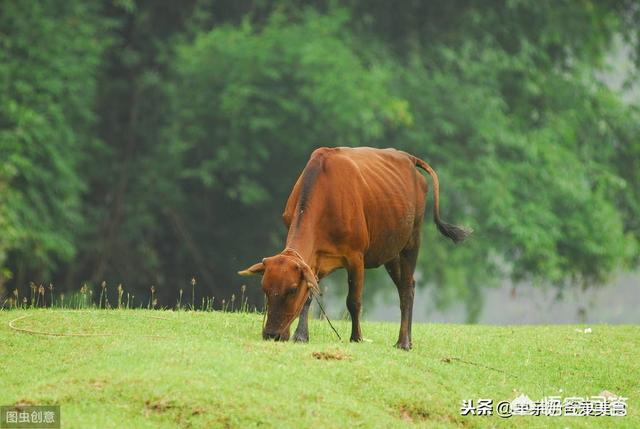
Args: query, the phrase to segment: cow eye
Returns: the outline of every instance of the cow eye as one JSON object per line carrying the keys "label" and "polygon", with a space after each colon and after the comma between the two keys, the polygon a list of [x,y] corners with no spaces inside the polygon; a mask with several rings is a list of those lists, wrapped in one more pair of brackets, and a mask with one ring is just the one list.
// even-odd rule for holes
{"label": "cow eye", "polygon": [[290,288],[287,289],[286,294],[289,295],[290,295],[296,292],[297,290],[297,284],[293,284]]}

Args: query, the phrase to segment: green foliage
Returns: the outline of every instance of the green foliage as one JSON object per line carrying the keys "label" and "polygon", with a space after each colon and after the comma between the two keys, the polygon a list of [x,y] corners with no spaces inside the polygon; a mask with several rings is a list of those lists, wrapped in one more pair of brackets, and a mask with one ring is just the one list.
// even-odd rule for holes
{"label": "green foliage", "polygon": [[60,1],[56,2],[3,2],[0,8],[0,82],[0,160],[0,219],[2,230],[0,237],[0,265],[9,253],[12,264],[43,274],[58,268],[56,261],[69,261],[76,252],[76,233],[83,220],[80,214],[80,193],[87,188],[84,179],[78,175],[77,167],[83,158],[83,150],[95,138],[91,131],[94,116],[93,107],[97,73],[105,40],[100,36],[101,20],[94,8],[80,1]]}
{"label": "green foliage", "polygon": [[[193,43],[179,46],[176,63],[176,113],[173,120],[177,135],[171,141],[173,152],[181,155],[185,168],[180,170],[183,178],[194,180],[206,188],[223,188],[229,197],[246,205],[256,205],[283,193],[282,181],[291,182],[312,149],[322,145],[359,145],[380,143],[385,127],[407,121],[405,104],[390,95],[388,88],[389,72],[382,68],[366,68],[340,34],[347,20],[344,13],[322,16],[310,11],[297,22],[289,23],[283,15],[275,13],[263,27],[256,29],[248,22],[239,27],[224,26],[198,36]],[[284,176],[282,171],[274,172],[272,164],[282,156],[299,161],[293,168],[285,167],[289,177]],[[269,175],[274,175],[278,183],[271,183]]]}

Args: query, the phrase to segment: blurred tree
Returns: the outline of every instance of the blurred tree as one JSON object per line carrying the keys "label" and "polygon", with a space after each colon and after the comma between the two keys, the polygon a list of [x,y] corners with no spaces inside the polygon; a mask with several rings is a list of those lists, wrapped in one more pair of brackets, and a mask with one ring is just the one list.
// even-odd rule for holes
{"label": "blurred tree", "polygon": [[0,174],[0,267],[11,267],[0,275],[0,284],[13,274],[17,275],[14,283],[22,285],[33,279],[46,277],[76,255],[78,231],[84,227],[80,204],[81,192],[86,189],[84,180],[79,174],[79,165],[85,161],[83,149],[93,146],[95,139],[92,127],[95,122],[93,107],[98,65],[106,42],[101,33],[106,23],[95,6],[81,1],[53,1],[49,2],[0,2]]}
{"label": "blurred tree", "polygon": [[[152,284],[160,286],[180,277],[185,287],[193,271],[188,267],[179,269],[171,263],[173,248],[183,245],[176,240],[162,207],[173,204],[172,184],[159,174],[160,166],[169,161],[153,159],[150,155],[161,142],[161,131],[168,118],[170,101],[168,97],[165,76],[171,60],[171,40],[182,29],[185,20],[192,12],[194,2],[152,1],[115,1],[105,3],[103,14],[113,23],[110,34],[112,41],[101,66],[102,73],[95,101],[98,120],[96,132],[103,144],[87,152],[89,160],[83,173],[88,187],[85,197],[84,218],[93,226],[84,232],[79,241],[80,255],[58,276],[67,280],[67,287],[86,281],[94,285],[106,280],[108,284],[123,283],[127,289],[135,292],[142,298]],[[177,282],[172,284],[172,298],[180,286]]]}

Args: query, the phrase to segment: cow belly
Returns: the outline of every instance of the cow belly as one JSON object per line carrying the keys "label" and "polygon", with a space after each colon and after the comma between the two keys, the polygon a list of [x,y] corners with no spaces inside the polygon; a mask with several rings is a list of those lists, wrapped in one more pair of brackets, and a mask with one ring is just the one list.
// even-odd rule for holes
{"label": "cow belly", "polygon": [[413,232],[421,225],[424,210],[425,198],[425,188],[419,185],[419,181],[425,182],[411,165],[392,166],[376,166],[377,168],[363,168],[363,177],[368,186],[369,194],[364,203],[366,220],[369,238],[369,246],[365,253],[365,264],[369,267],[377,267],[397,257],[400,252],[406,247],[412,237]]}
{"label": "cow belly", "polygon": [[414,205],[407,204],[402,207],[402,210],[387,210],[385,214],[384,218],[380,218],[369,223],[369,246],[364,256],[366,268],[373,268],[381,265],[397,257],[398,255],[407,245],[412,236],[416,223],[416,211]]}

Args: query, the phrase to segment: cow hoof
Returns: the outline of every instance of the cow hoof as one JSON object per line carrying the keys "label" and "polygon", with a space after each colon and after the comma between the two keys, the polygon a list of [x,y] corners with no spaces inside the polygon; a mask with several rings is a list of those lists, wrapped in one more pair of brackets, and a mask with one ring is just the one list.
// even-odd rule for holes
{"label": "cow hoof", "polygon": [[405,342],[397,342],[395,345],[396,348],[401,349],[407,351],[411,350],[412,346],[411,343]]}
{"label": "cow hoof", "polygon": [[309,341],[308,335],[306,335],[295,333],[293,337],[293,341],[297,343],[308,343]]}
{"label": "cow hoof", "polygon": [[363,341],[362,337],[351,337],[350,340],[350,342],[358,342],[358,343]]}

